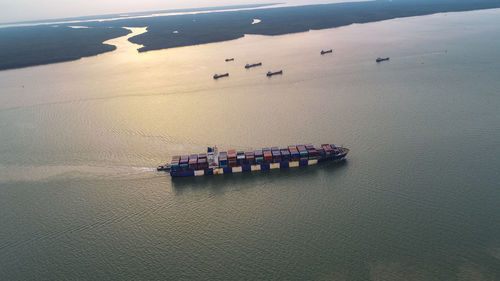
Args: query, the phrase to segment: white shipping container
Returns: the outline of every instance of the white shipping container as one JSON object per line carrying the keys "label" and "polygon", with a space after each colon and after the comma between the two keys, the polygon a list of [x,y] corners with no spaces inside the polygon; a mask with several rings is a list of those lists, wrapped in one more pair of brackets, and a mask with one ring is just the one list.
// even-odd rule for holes
{"label": "white shipping container", "polygon": [[318,160],[316,159],[312,159],[314,160],[308,160],[308,165],[314,165],[318,163]]}
{"label": "white shipping container", "polygon": [[280,167],[280,163],[271,163],[270,165],[270,169],[279,169]]}

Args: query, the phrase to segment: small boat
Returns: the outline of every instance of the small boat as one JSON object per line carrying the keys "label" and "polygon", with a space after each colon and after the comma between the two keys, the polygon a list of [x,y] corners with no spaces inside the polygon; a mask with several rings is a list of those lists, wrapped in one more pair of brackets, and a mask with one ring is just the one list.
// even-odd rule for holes
{"label": "small boat", "polygon": [[258,66],[260,66],[263,64],[260,62],[258,63],[250,64],[246,64],[245,67],[247,69]]}
{"label": "small boat", "polygon": [[224,60],[227,62],[234,61],[234,58],[228,58]]}
{"label": "small boat", "polygon": [[273,72],[269,71],[266,75],[269,77],[274,76],[272,75],[283,74],[283,71],[281,70],[279,71]]}
{"label": "small boat", "polygon": [[229,75],[229,73],[224,73],[226,74],[216,74],[212,77],[215,79],[218,79],[224,77],[228,77]]}
{"label": "small boat", "polygon": [[323,50],[321,51],[321,55],[328,54],[326,53],[331,53],[334,51],[331,49],[329,50],[325,50],[327,51]]}
{"label": "small boat", "polygon": [[377,64],[379,62],[385,61],[388,61],[389,59],[389,57],[384,58],[378,57],[376,60]]}

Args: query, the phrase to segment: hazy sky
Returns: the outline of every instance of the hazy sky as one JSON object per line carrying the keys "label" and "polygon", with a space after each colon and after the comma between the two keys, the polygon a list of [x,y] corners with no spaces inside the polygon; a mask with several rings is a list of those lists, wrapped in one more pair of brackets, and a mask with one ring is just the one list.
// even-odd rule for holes
{"label": "hazy sky", "polygon": [[337,2],[346,2],[346,0],[286,0],[282,1],[276,0],[199,0],[146,0],[134,1],[112,0],[7,0],[0,0],[0,22],[7,22],[31,20],[62,18],[81,16],[146,11],[184,8],[207,7],[230,5],[264,3],[281,3],[286,2],[292,4],[307,4]]}

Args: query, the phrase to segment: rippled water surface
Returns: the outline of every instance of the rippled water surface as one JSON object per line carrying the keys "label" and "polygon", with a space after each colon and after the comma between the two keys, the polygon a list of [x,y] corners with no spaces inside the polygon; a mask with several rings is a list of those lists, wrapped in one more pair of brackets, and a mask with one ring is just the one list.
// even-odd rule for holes
{"label": "rippled water surface", "polygon": [[[72,62],[0,72],[0,280],[293,280],[500,280],[500,191],[498,181],[500,126],[500,9],[410,18],[274,37],[250,36],[233,41],[142,53],[124,37],[109,41],[119,47],[116,51]],[[175,180],[152,169],[176,154],[199,152],[216,143],[221,149],[243,149],[304,143],[341,143],[352,150],[346,163],[292,170]],[[283,69],[283,75],[267,78],[265,72]],[[263,66],[246,70],[243,65],[261,61]],[[230,77],[213,80],[212,74],[230,72]],[[374,63],[378,56],[390,56],[389,62]],[[334,53],[322,56],[319,51],[332,48]],[[234,56],[235,62],[223,61]]]}

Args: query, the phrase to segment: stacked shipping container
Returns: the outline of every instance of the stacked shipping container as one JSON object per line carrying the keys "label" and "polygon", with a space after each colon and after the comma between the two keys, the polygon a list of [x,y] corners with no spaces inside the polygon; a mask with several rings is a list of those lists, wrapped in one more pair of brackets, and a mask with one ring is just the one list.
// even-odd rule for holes
{"label": "stacked shipping container", "polygon": [[[250,166],[261,165],[261,169],[278,168],[308,165],[313,161],[321,161],[331,159],[340,154],[340,150],[335,145],[327,144],[322,144],[321,148],[317,149],[311,144],[304,145],[290,146],[280,149],[277,147],[259,149],[249,152],[230,150],[226,152],[219,152],[218,159],[219,168],[223,168],[224,170],[233,168],[238,170],[247,171],[251,170]],[[207,154],[203,153],[198,155],[194,154],[190,155],[176,156],[172,157],[171,166],[172,171],[204,170],[208,170]]]}

